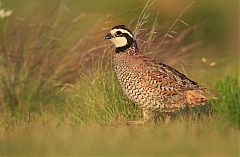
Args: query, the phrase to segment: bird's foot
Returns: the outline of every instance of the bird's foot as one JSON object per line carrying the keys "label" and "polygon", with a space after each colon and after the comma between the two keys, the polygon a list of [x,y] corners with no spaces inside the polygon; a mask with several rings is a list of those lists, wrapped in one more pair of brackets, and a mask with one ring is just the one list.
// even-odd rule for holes
{"label": "bird's foot", "polygon": [[143,120],[139,120],[137,121],[129,121],[128,120],[127,125],[142,125],[146,122]]}

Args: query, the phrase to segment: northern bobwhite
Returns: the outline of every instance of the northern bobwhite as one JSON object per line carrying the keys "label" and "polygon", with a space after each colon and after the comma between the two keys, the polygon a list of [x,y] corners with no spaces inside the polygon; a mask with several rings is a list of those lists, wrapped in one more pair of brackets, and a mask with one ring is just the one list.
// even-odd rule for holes
{"label": "northern bobwhite", "polygon": [[115,44],[116,48],[113,59],[114,61],[115,70],[118,79],[122,87],[124,92],[128,98],[137,104],[142,109],[144,121],[148,120],[153,114],[151,114],[157,112],[172,113],[178,111],[188,106],[192,107],[197,106],[201,104],[205,104],[207,100],[203,94],[203,88],[193,81],[188,78],[183,74],[168,65],[161,63],[157,63],[150,59],[144,56],[138,48],[137,43],[132,33],[125,25],[119,25],[112,28],[105,38],[110,40]]}

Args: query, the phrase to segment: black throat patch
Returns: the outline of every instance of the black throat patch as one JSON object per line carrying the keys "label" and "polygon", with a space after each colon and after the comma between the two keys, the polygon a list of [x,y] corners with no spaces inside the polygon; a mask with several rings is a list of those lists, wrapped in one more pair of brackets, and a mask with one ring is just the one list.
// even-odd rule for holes
{"label": "black throat patch", "polygon": [[128,48],[133,47],[134,47],[136,52],[138,49],[137,45],[136,40],[131,37],[126,33],[123,33],[122,37],[123,35],[127,40],[127,44],[126,45],[121,47],[117,47],[115,52],[118,53],[125,52]]}

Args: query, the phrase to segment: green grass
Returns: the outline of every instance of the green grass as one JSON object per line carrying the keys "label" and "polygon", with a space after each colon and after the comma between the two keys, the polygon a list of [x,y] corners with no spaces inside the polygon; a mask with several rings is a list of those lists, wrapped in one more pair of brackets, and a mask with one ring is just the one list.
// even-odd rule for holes
{"label": "green grass", "polygon": [[240,86],[239,81],[236,75],[233,76],[224,78],[217,81],[215,86],[217,90],[218,95],[218,99],[212,103],[212,106],[214,110],[217,114],[220,117],[226,120],[226,122],[230,122],[230,123],[235,125],[240,126]]}
{"label": "green grass", "polygon": [[213,125],[205,124],[196,124],[188,125],[181,123],[177,123],[167,126],[163,125],[155,127],[157,126],[123,127],[109,127],[103,126],[81,127],[72,128],[64,127],[59,127],[55,129],[44,129],[40,128],[31,130],[24,130],[19,129],[13,133],[9,133],[0,139],[0,148],[1,156],[163,156],[239,156],[239,147],[238,142],[239,134],[239,130],[230,129],[220,130]]}
{"label": "green grass", "polygon": [[132,120],[138,118],[140,118],[139,109],[123,95],[122,91],[115,75],[114,71],[110,70],[103,72],[97,71],[96,74],[89,78],[85,76],[81,79],[79,81],[74,88],[70,87],[69,91],[68,106],[70,110],[69,112],[72,116],[77,118],[73,118],[77,121],[85,123],[88,122],[96,122],[100,123],[121,121]]}
{"label": "green grass", "polygon": [[66,105],[62,111],[57,110],[53,111],[48,110],[40,114],[32,113],[25,114],[23,120],[11,115],[5,115],[4,120],[2,116],[0,123],[1,128],[0,133],[0,155],[7,156],[25,155],[30,156],[114,156],[148,156],[157,156],[161,155],[170,156],[239,156],[239,129],[237,103],[239,100],[239,85],[236,77],[229,77],[216,82],[216,88],[220,98],[211,103],[213,110],[212,114],[208,115],[200,109],[194,109],[178,115],[167,125],[161,121],[157,123],[150,122],[142,126],[129,126],[124,123],[128,120],[133,120],[140,117],[140,110],[135,107],[134,104],[126,100],[114,75],[108,70],[103,72],[98,71],[92,77],[83,76],[75,86],[66,87],[65,93],[68,98],[62,103]]}

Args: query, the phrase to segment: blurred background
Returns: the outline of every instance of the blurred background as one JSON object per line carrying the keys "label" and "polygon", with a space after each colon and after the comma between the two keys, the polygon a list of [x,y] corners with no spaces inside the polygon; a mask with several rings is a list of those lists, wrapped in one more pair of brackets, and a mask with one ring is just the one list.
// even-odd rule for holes
{"label": "blurred background", "polygon": [[[52,25],[49,24],[52,29],[57,28],[67,23],[71,23],[67,26],[65,26],[65,30],[58,34],[62,44],[66,47],[70,44],[88,35],[87,40],[91,38],[91,42],[96,42],[93,46],[101,44],[106,44],[100,36],[104,36],[107,31],[115,25],[120,24],[131,25],[132,29],[134,28],[141,13],[148,1],[140,0],[121,1],[115,2],[108,0],[104,0],[100,2],[93,0],[86,1],[82,0],[78,1],[74,0],[62,1],[56,0],[50,1],[38,1],[24,0],[20,2],[16,0],[10,0],[6,1],[1,1],[2,7],[12,11],[12,15],[1,21],[1,25],[7,27],[8,30],[22,22],[34,25],[35,24],[44,23],[45,19],[52,20]],[[187,25],[178,21],[175,25],[172,31],[179,31],[200,23],[200,25],[190,36],[190,40],[197,39],[195,40],[204,41],[199,57],[210,57],[209,60],[218,60],[225,59],[217,65],[222,66],[224,62],[234,61],[237,62],[237,56],[238,52],[239,16],[239,1],[235,0],[226,1],[222,0],[218,0],[213,2],[205,0],[194,1],[184,0],[174,0],[170,1],[164,0],[157,0],[147,9],[147,21],[143,27],[151,27],[155,20],[157,20],[157,25],[156,30],[165,33],[173,23],[181,12],[193,2],[186,12],[181,16],[180,20],[184,21]]]}
{"label": "blurred background", "polygon": [[[76,55],[80,56],[91,48],[107,44],[102,38],[111,27],[118,24],[124,24],[129,26],[134,29],[143,10],[147,3],[149,3],[146,13],[146,21],[142,27],[147,28],[151,28],[153,23],[157,22],[156,31],[165,34],[180,14],[187,8],[183,15],[178,20],[171,31],[178,32],[186,29],[189,27],[199,24],[195,30],[189,35],[187,40],[195,40],[204,42],[194,53],[199,57],[193,57],[192,68],[201,65],[197,62],[204,58],[209,62],[215,62],[213,68],[219,68],[218,72],[221,74],[223,69],[229,70],[233,67],[237,67],[239,46],[239,2],[236,0],[227,1],[219,0],[212,2],[205,0],[194,1],[184,0],[174,0],[170,1],[164,0],[157,0],[152,3],[152,1],[136,0],[114,2],[110,0],[103,0],[101,3],[95,0],[83,1],[85,0],[78,1],[74,0],[62,1],[56,0],[50,1],[38,1],[24,0],[20,2],[13,0],[1,1],[1,7],[12,11],[11,16],[1,20],[2,31],[8,32],[12,29],[17,30],[16,26],[23,27],[23,22],[29,27],[29,34],[23,32],[25,38],[29,38],[31,29],[37,25],[43,25],[47,22],[50,22],[43,27],[49,27],[49,29],[62,29],[55,35],[60,45],[59,47],[64,48],[75,45],[74,50],[79,51]],[[90,46],[77,45],[76,42],[82,39],[87,43],[91,42]],[[171,34],[173,38],[177,34]],[[159,52],[158,56],[162,55]]]}
{"label": "blurred background", "polygon": [[[50,149],[44,149],[46,154],[56,153],[61,148],[60,152],[66,155],[71,151],[88,153],[92,151],[87,147],[93,145],[94,139],[98,139],[98,145],[113,132],[104,132],[101,125],[97,127],[98,133],[93,137],[95,125],[113,123],[120,121],[139,119],[141,115],[138,108],[124,97],[117,81],[112,67],[111,58],[114,51],[113,45],[104,39],[105,35],[113,26],[121,24],[127,25],[134,32],[140,47],[144,54],[159,61],[169,64],[207,88],[220,99],[216,102],[211,102],[213,112],[219,114],[221,118],[206,114],[205,110],[192,111],[188,114],[183,113],[176,123],[166,128],[162,125],[154,132],[150,128],[135,135],[146,137],[135,141],[129,132],[128,128],[122,128],[113,134],[113,141],[108,140],[102,148],[96,149],[92,152],[106,152],[107,149],[111,149],[110,156],[116,152],[118,146],[126,150],[127,146],[122,144],[122,137],[130,139],[129,143],[139,143],[129,151],[136,152],[140,150],[147,150],[156,155],[158,149],[150,143],[148,147],[143,147],[147,138],[154,139],[156,134],[169,143],[161,149],[163,153],[171,153],[171,145],[177,150],[193,155],[194,151],[189,153],[186,147],[205,145],[203,153],[235,154],[239,153],[237,141],[239,129],[221,131],[227,121],[232,123],[226,127],[232,128],[232,124],[240,125],[239,97],[240,89],[238,84],[240,79],[239,16],[239,0],[217,0],[213,1],[205,0],[157,0],[153,1],[139,0],[124,0],[120,1],[104,0],[0,0],[0,128],[0,153],[15,155],[19,152],[33,154],[39,152],[38,147],[45,148],[44,138],[46,134],[54,137],[49,145]],[[87,142],[79,151],[75,144],[80,141],[71,141],[72,138],[79,139],[84,138]],[[25,128],[36,129],[26,141]],[[90,132],[85,130],[79,133],[78,129],[87,124],[91,125]],[[178,130],[180,134],[177,139],[173,130]],[[216,143],[220,143],[214,151],[212,146]],[[155,141],[155,145],[162,145],[161,141]],[[199,128],[203,130],[200,134],[201,141],[198,135]],[[62,143],[67,143],[70,145],[63,148]],[[52,128],[52,132],[47,133],[46,129]],[[189,127],[193,128],[189,138]],[[182,148],[177,147],[186,141]],[[17,147],[22,144],[22,151]],[[7,136],[10,132],[15,136]],[[227,134],[226,140],[221,138]],[[210,142],[206,139],[216,139]],[[198,148],[195,152],[202,152]],[[139,128],[132,130],[138,132]],[[196,121],[201,126],[195,125]],[[229,147],[225,148],[226,142]],[[169,139],[164,138],[166,134]]]}

